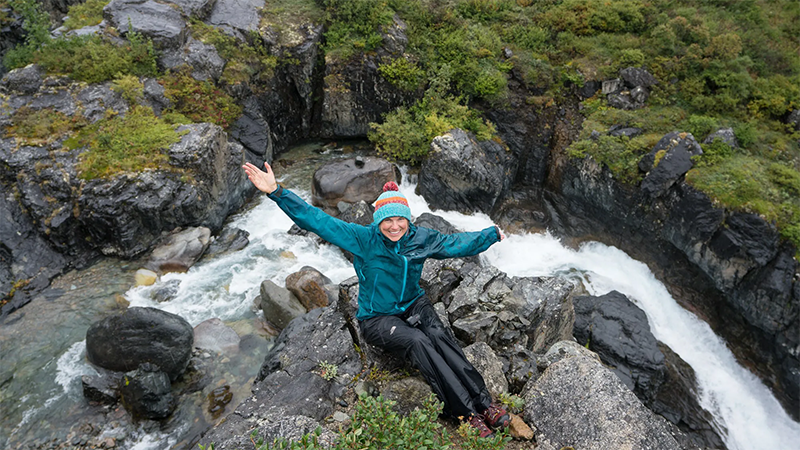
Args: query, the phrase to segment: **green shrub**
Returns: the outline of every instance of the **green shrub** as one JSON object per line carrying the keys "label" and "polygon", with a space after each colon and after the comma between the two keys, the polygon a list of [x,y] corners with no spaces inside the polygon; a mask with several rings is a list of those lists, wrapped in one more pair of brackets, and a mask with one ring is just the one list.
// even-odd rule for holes
{"label": "green shrub", "polygon": [[79,29],[88,26],[98,25],[103,19],[103,8],[108,4],[110,0],[87,0],[83,3],[73,5],[69,7],[66,19],[62,25],[69,30]]}
{"label": "green shrub", "polygon": [[329,19],[329,25],[325,35],[326,42],[324,47],[327,54],[342,59],[347,59],[357,52],[370,51],[374,49],[382,43],[381,31],[384,26],[391,24],[394,12],[385,2],[370,0],[321,0]]}
{"label": "green shrub", "polygon": [[[345,430],[340,431],[337,441],[330,449],[337,450],[387,449],[400,450],[442,450],[454,447],[453,437],[437,421],[443,405],[436,400],[435,396],[430,395],[421,408],[416,408],[404,417],[392,410],[396,402],[379,397],[361,396],[356,405],[350,426]],[[466,450],[500,450],[512,439],[504,432],[497,433],[493,438],[478,438],[474,430],[463,427],[458,431],[461,435],[459,447]],[[262,439],[257,439],[257,430],[250,434],[257,450],[281,449],[304,450],[315,450],[323,448],[318,439],[321,430],[318,428],[314,433],[304,436],[298,441],[291,442],[284,439],[277,439],[270,443],[264,443]]]}
{"label": "green shrub", "polygon": [[569,31],[577,35],[589,35],[604,32],[616,33],[621,32],[637,32],[642,31],[645,25],[644,6],[640,0],[622,1],[592,0],[565,0],[546,10],[539,19],[549,28],[561,31]]}
{"label": "green shrub", "polygon": [[481,118],[477,111],[468,107],[464,102],[464,98],[446,94],[449,83],[449,71],[446,67],[431,79],[431,86],[425,93],[422,99],[409,108],[401,107],[387,114],[382,124],[372,123],[368,137],[376,146],[379,153],[390,158],[417,164],[427,157],[432,139],[454,128],[460,128],[474,133],[479,141],[496,138],[496,131],[493,124]]}
{"label": "green shrub", "polygon": [[717,118],[699,115],[690,115],[685,122],[681,124],[681,127],[691,133],[699,140],[703,139],[711,133],[719,129],[719,122]]}
{"label": "green shrub", "polygon": [[8,4],[12,9],[23,17],[23,29],[26,33],[25,42],[7,51],[3,58],[3,63],[6,68],[12,69],[24,67],[32,62],[35,53],[40,46],[50,40],[49,25],[50,27],[50,18],[46,11],[43,11],[39,3],[35,0],[8,0]]}
{"label": "green shrub", "polygon": [[149,168],[165,168],[168,160],[165,150],[180,140],[180,135],[173,126],[156,117],[151,109],[143,106],[135,106],[123,116],[115,116],[104,119],[84,128],[74,137],[65,142],[65,146],[72,149],[88,146],[89,150],[81,154],[78,169],[79,178],[88,180],[110,176],[120,172],[136,172]]}
{"label": "green shrub", "polygon": [[635,183],[642,179],[638,169],[638,163],[641,158],[649,149],[643,145],[644,139],[629,139],[625,137],[615,137],[607,135],[602,135],[594,139],[582,139],[574,142],[566,149],[571,157],[580,158],[590,155],[596,160],[609,168],[616,178],[624,182]]}
{"label": "green shrub", "polygon": [[388,81],[395,86],[406,91],[414,91],[420,87],[424,77],[424,73],[415,63],[408,61],[405,57],[400,57],[393,60],[389,63],[379,65],[378,70],[381,75]]}
{"label": "green shrub", "polygon": [[[216,124],[227,130],[242,115],[242,109],[232,97],[208,81],[198,81],[185,71],[179,71],[165,76],[160,80],[165,89],[164,94],[173,102],[167,113],[178,113],[193,122],[198,123],[206,122]],[[171,116],[175,119],[179,116]]]}
{"label": "green shrub", "polygon": [[65,74],[76,80],[91,83],[97,83],[114,79],[122,75],[157,76],[156,55],[151,41],[137,32],[128,32],[128,42],[118,46],[97,35],[53,40],[42,45],[34,54],[33,61],[42,66],[48,73]]}
{"label": "green shrub", "polygon": [[141,99],[143,98],[144,86],[138,77],[131,75],[124,75],[112,81],[111,89],[119,93],[129,104],[138,104]]}
{"label": "green shrub", "polygon": [[697,167],[704,167],[718,164],[734,155],[733,149],[726,143],[717,137],[712,143],[706,144],[701,144],[704,154],[694,157]]}

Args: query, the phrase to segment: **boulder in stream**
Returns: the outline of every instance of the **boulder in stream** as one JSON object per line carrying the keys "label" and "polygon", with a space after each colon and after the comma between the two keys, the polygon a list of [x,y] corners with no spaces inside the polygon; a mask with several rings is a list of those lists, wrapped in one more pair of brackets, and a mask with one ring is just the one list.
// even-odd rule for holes
{"label": "boulder in stream", "polygon": [[167,418],[172,412],[176,405],[175,399],[171,391],[170,377],[155,364],[144,363],[139,366],[137,370],[126,373],[120,384],[120,391],[122,402],[126,409],[134,419],[144,419],[159,420]]}
{"label": "boulder in stream", "polygon": [[193,329],[187,321],[178,315],[150,307],[132,307],[122,313],[108,317],[91,325],[86,333],[86,351],[89,362],[106,369],[123,372],[135,370],[145,362],[158,365],[162,371],[168,375],[170,380],[175,380],[183,373],[190,359],[193,345]]}

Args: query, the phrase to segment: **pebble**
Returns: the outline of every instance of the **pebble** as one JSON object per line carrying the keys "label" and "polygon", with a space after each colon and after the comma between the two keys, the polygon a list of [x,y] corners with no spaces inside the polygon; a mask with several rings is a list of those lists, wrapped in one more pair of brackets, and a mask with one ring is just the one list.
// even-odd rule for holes
{"label": "pebble", "polygon": [[346,421],[350,418],[349,417],[348,415],[340,411],[336,411],[333,415],[333,419],[337,422],[341,423]]}

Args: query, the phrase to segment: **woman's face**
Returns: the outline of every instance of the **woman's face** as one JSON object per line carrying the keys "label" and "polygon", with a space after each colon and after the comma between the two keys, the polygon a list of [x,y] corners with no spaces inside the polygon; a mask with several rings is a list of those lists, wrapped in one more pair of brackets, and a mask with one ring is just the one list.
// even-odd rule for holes
{"label": "woman's face", "polygon": [[379,225],[380,230],[391,242],[396,242],[405,235],[408,229],[409,223],[407,219],[403,217],[390,217],[383,220]]}

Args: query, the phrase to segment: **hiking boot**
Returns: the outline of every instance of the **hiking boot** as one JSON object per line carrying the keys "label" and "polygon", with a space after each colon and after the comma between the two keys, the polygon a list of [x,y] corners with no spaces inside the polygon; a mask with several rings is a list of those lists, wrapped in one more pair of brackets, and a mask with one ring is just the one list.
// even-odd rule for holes
{"label": "hiking boot", "polygon": [[502,427],[503,428],[507,427],[510,423],[510,417],[506,410],[500,405],[493,403],[483,413],[486,425],[494,429]]}
{"label": "hiking boot", "polygon": [[487,426],[482,415],[476,414],[469,417],[468,422],[470,426],[478,431],[480,438],[487,438],[492,436],[493,434],[492,430]]}

